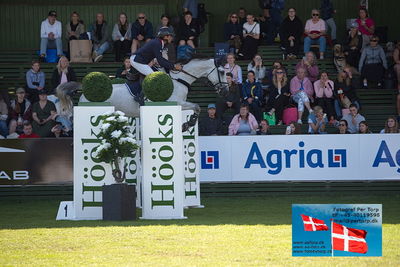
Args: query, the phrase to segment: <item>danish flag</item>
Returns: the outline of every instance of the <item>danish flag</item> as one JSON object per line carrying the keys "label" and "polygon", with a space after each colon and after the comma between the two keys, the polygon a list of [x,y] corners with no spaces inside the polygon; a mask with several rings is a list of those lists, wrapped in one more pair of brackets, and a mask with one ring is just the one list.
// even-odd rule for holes
{"label": "danish flag", "polygon": [[368,246],[366,240],[365,240],[367,233],[365,230],[361,230],[347,227],[333,222],[332,225],[332,247],[334,250],[338,250],[352,252],[361,253],[365,254],[368,250]]}
{"label": "danish flag", "polygon": [[302,219],[304,224],[304,230],[307,231],[327,231],[328,229],[328,227],[323,220],[318,220],[320,219],[313,218],[310,216],[305,215],[301,214]]}

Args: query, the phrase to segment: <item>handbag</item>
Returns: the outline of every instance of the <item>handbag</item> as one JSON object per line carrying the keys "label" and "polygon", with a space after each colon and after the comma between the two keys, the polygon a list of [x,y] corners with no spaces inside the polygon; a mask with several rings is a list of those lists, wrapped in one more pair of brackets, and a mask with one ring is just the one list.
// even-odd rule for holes
{"label": "handbag", "polygon": [[298,119],[298,113],[297,108],[293,106],[289,106],[283,110],[283,114],[282,118],[283,122],[285,125],[289,125],[290,123],[294,121],[296,122]]}
{"label": "handbag", "polygon": [[270,126],[272,126],[276,125],[276,117],[274,112],[271,116],[268,112],[264,112],[263,114],[263,118],[267,121]]}

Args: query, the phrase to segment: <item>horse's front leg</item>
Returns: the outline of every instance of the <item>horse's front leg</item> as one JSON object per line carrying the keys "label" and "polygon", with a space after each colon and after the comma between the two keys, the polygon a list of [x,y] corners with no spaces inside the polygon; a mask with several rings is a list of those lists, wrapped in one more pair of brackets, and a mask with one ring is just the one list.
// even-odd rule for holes
{"label": "horse's front leg", "polygon": [[182,132],[186,132],[191,127],[195,126],[197,122],[201,109],[199,105],[197,104],[185,101],[178,101],[178,104],[182,106],[182,110],[193,110],[194,112],[195,113],[191,115],[188,121],[183,123],[182,126]]}

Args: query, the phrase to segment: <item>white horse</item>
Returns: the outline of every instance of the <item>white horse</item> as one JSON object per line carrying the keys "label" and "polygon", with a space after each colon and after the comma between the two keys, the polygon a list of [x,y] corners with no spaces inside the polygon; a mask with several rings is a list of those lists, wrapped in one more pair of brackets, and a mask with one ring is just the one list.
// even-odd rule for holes
{"label": "white horse", "polygon": [[[192,103],[186,101],[190,85],[196,80],[200,78],[208,78],[209,81],[218,93],[226,92],[228,88],[225,73],[223,67],[217,65],[215,59],[193,59],[186,64],[180,72],[170,71],[170,77],[172,78],[174,87],[172,95],[167,101],[171,101],[176,102],[181,105],[183,110],[194,110],[195,114],[200,114],[200,108],[198,104]],[[104,102],[110,102],[115,108],[115,109],[123,112],[128,116],[135,117],[139,116],[140,105],[136,102],[125,84],[114,84],[112,93],[109,99]],[[82,95],[79,102],[89,102],[82,93]]]}

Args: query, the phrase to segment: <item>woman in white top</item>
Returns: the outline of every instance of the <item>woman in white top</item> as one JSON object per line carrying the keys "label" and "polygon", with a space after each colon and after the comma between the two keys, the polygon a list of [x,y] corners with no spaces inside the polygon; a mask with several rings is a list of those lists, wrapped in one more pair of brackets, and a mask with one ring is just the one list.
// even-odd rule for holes
{"label": "woman in white top", "polygon": [[233,79],[232,79],[234,83],[238,84],[242,84],[242,70],[240,66],[235,63],[235,56],[233,53],[229,53],[227,56],[227,62],[228,62],[224,67],[225,73],[232,73]]}
{"label": "woman in white top", "polygon": [[128,22],[127,15],[124,13],[120,13],[118,21],[114,26],[112,33],[112,38],[114,43],[115,53],[115,61],[117,62],[121,62],[126,56],[130,51],[131,43],[132,43],[131,38],[131,23]]}
{"label": "woman in white top", "polygon": [[319,47],[320,55],[320,59],[324,59],[324,53],[326,50],[326,39],[324,36],[326,33],[326,26],[325,21],[320,18],[320,14],[319,10],[313,8],[312,13],[312,18],[308,20],[307,21],[305,27],[305,33],[306,37],[304,39],[304,53],[310,52],[310,48],[312,44],[317,44],[321,47]]}
{"label": "woman in white top", "polygon": [[247,22],[243,24],[243,42],[241,50],[238,55],[242,59],[248,59],[246,60],[252,59],[257,52],[258,44],[259,44],[260,32],[260,27],[259,23],[255,22],[254,17],[255,16],[251,14],[247,14]]}

